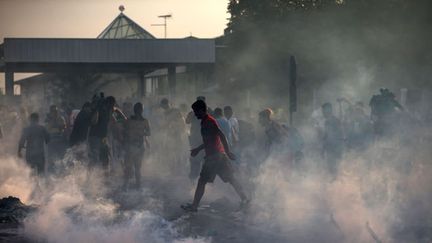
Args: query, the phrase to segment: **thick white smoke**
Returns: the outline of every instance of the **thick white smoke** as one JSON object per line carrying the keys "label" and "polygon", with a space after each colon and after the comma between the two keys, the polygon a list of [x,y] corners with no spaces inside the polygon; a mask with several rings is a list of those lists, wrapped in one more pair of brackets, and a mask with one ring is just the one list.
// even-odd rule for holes
{"label": "thick white smoke", "polygon": [[346,152],[340,165],[338,176],[335,181],[331,181],[326,174],[325,161],[318,156],[311,154],[306,155],[300,167],[294,167],[281,163],[277,156],[270,157],[261,166],[257,177],[253,179],[256,188],[250,215],[248,221],[262,225],[268,232],[277,232],[293,242],[310,242],[314,241],[329,242],[371,242],[378,240],[385,242],[410,242],[424,239],[408,231],[423,224],[426,216],[430,214],[432,208],[424,203],[431,200],[432,194],[428,186],[431,179],[430,152],[425,147],[431,142],[423,141],[418,141],[418,137],[413,136],[418,133],[414,130],[409,133],[409,137],[416,139],[415,145],[406,145],[401,138],[391,140],[392,148],[387,147],[389,141],[375,143],[362,153]]}
{"label": "thick white smoke", "polygon": [[4,157],[0,159],[0,198],[6,197],[12,195],[20,198],[24,202],[29,202],[34,187],[35,181],[30,177],[31,172],[30,168],[25,165],[24,161],[16,159],[12,157]]}
{"label": "thick white smoke", "polygon": [[[0,193],[1,197],[12,196],[19,197],[24,203],[38,206],[38,210],[25,219],[23,232],[27,238],[33,241],[56,242],[164,242],[206,242],[211,240],[204,238],[188,238],[182,237],[176,228],[175,223],[165,220],[160,214],[161,203],[145,188],[139,191],[118,193],[117,197],[124,197],[130,200],[141,200],[142,207],[125,210],[117,203],[110,199],[108,192],[112,193],[113,183],[105,179],[95,170],[89,175],[85,167],[79,164],[69,168],[63,177],[36,178],[31,176],[30,170],[24,163],[12,158],[2,158],[0,172]],[[71,158],[67,155],[64,160],[70,162]]]}

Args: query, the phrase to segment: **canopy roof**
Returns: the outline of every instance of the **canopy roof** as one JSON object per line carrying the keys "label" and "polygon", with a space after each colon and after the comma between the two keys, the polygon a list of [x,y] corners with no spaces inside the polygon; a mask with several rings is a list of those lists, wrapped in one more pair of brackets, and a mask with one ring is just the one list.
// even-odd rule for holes
{"label": "canopy roof", "polygon": [[121,12],[105,29],[97,38],[100,39],[154,39],[156,38],[132,20]]}

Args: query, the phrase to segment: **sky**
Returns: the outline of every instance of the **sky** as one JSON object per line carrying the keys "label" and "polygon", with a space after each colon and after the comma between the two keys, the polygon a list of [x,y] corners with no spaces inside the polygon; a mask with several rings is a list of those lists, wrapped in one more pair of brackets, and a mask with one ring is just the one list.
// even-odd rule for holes
{"label": "sky", "polygon": [[[191,35],[202,38],[210,38],[222,35],[228,21],[229,16],[227,9],[228,0],[0,0],[0,44],[5,37],[35,37],[68,38],[96,38],[112,20],[120,13],[119,6],[123,5],[125,9],[124,13],[138,24],[158,38],[163,38],[164,34],[163,26],[152,26],[152,24],[162,24],[164,20],[156,16],[166,14],[172,14],[173,18],[168,20],[168,38],[183,38]],[[0,87],[4,87],[4,74],[0,73]],[[16,74],[15,80],[29,75]]]}

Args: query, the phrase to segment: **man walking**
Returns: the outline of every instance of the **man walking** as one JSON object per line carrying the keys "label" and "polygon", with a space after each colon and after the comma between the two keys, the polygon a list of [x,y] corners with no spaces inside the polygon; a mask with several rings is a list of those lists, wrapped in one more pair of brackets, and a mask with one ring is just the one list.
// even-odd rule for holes
{"label": "man walking", "polygon": [[343,137],[342,126],[340,120],[335,117],[333,113],[332,105],[330,103],[326,103],[322,105],[322,111],[324,119],[325,119],[324,128],[322,139],[322,154],[327,163],[328,171],[330,175],[332,181],[336,180],[338,174],[338,170],[339,164],[342,159],[343,151],[343,144],[344,142]]}
{"label": "man walking", "polygon": [[[186,124],[190,124],[189,142],[191,149],[195,148],[202,144],[202,138],[200,132],[200,121],[195,115],[193,111],[190,111],[187,116],[185,120]],[[198,155],[194,157],[190,156],[190,170],[189,177],[191,180],[195,180],[199,175],[201,167],[202,161],[204,157],[200,155]],[[205,97],[203,96],[199,96],[195,99],[197,100],[201,100],[205,102]],[[208,107],[208,113],[211,113]]]}
{"label": "man walking", "polygon": [[48,154],[47,165],[47,171],[51,173],[56,172],[56,161],[63,159],[67,147],[65,135],[66,124],[65,119],[61,115],[56,105],[51,105],[50,110],[46,117],[45,121],[47,130],[50,136],[51,141],[48,145],[47,154]]}
{"label": "man walking", "polygon": [[26,148],[25,158],[27,163],[33,170],[36,174],[41,175],[44,173],[45,165],[45,161],[44,144],[48,143],[50,139],[48,131],[43,126],[39,125],[39,115],[36,113],[32,113],[30,117],[30,125],[23,130],[22,135],[19,142],[18,151],[18,157],[22,158],[22,149]]}
{"label": "man walking", "polygon": [[145,149],[144,142],[146,136],[150,136],[150,128],[148,120],[142,116],[143,110],[143,105],[140,103],[136,103],[133,108],[134,113],[125,123],[124,135],[125,141],[125,154],[125,165],[124,184],[124,188],[127,188],[129,180],[132,175],[132,171],[134,170],[136,187],[139,188],[141,184],[141,166],[144,154]]}
{"label": "man walking", "polygon": [[183,205],[181,206],[185,211],[196,212],[205,191],[205,187],[207,183],[212,183],[217,175],[225,182],[227,182],[231,184],[241,199],[241,206],[246,206],[250,201],[246,196],[241,185],[234,176],[229,159],[234,160],[235,156],[230,150],[226,137],[220,129],[215,119],[207,113],[207,106],[205,102],[201,100],[197,100],[192,106],[192,108],[196,117],[201,120],[201,133],[203,141],[203,144],[191,150],[191,156],[195,157],[201,150],[205,149],[205,161],[202,167],[195,194],[194,199],[192,204]]}
{"label": "man walking", "polygon": [[232,145],[236,145],[239,141],[240,139],[239,135],[240,131],[238,119],[235,117],[234,116],[233,110],[231,106],[225,106],[223,112],[226,119],[227,119],[231,126],[232,130]]}
{"label": "man walking", "polygon": [[108,144],[108,125],[112,119],[112,115],[116,102],[114,97],[110,96],[106,98],[101,97],[99,101],[95,101],[96,105],[95,110],[92,115],[92,124],[90,127],[88,140],[89,144],[89,155],[90,161],[89,166],[92,168],[96,167],[101,168],[105,171],[106,175],[108,172],[109,161],[110,155],[110,148]]}
{"label": "man walking", "polygon": [[91,120],[92,116],[91,105],[88,101],[83,106],[81,110],[74,121],[72,131],[70,136],[69,141],[70,146],[73,146],[81,144],[86,142],[87,140],[89,129],[91,125]]}

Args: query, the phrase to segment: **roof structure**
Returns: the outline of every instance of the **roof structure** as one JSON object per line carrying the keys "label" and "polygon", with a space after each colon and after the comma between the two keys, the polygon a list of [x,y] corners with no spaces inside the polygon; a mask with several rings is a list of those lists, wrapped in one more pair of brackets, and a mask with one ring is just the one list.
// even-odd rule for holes
{"label": "roof structure", "polygon": [[132,20],[121,12],[105,29],[97,38],[100,39],[155,39],[155,37]]}
{"label": "roof structure", "polygon": [[[19,38],[5,39],[5,43],[0,44],[0,72],[4,72],[8,60],[11,71],[18,72],[32,70],[32,72],[43,72],[42,74],[26,78],[15,82],[20,85],[49,78],[58,70],[67,71],[79,71],[104,72],[108,70],[112,72],[133,72],[145,70],[148,75],[153,70],[152,76],[168,75],[167,65],[184,65],[190,63],[197,63],[210,64],[215,62],[215,45],[213,39],[201,39],[191,36],[184,39],[158,39],[125,15],[123,5],[119,8],[121,12],[96,39],[109,39],[109,41],[99,41],[95,39],[73,39]],[[181,73],[186,71],[184,66],[176,67],[176,73]],[[28,55],[21,60],[19,56],[28,51]]]}
{"label": "roof structure", "polygon": [[68,69],[74,66],[82,68],[91,65],[97,66],[106,64],[115,70],[122,65],[128,69],[132,67],[128,65],[149,66],[158,66],[206,63],[209,64],[215,62],[215,45],[213,39],[111,39],[107,40],[93,39],[73,39],[69,38],[65,39],[51,38],[5,38],[4,47],[5,58],[4,60],[10,72],[50,72],[52,69],[60,71],[64,69],[59,67],[61,66]]}

